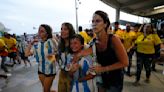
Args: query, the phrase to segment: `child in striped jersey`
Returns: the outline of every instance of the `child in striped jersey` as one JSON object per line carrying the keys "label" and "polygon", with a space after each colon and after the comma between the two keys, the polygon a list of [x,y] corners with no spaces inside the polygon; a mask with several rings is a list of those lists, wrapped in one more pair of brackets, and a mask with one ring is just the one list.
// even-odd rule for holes
{"label": "child in striped jersey", "polygon": [[[94,73],[89,70],[92,66],[93,64],[92,57],[88,55],[89,56],[82,57],[77,61],[71,60],[73,59],[67,59],[70,60],[68,64],[67,63],[67,68],[69,71],[69,72],[73,79],[72,82],[72,92],[96,92],[96,85],[95,87],[93,78],[95,77],[95,73]],[[77,55],[82,49],[83,51],[84,45],[84,40],[82,36],[78,34],[74,35],[71,39],[70,46],[72,50],[73,54],[69,56],[70,58],[74,56],[75,55]]]}

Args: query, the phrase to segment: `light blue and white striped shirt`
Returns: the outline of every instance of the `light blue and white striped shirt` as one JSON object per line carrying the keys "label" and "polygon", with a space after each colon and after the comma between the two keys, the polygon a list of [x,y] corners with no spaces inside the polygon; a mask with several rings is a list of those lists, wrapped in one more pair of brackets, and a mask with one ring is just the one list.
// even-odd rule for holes
{"label": "light blue and white striped shirt", "polygon": [[47,41],[43,42],[39,42],[38,45],[33,46],[33,50],[36,58],[36,60],[39,64],[38,67],[38,71],[45,74],[49,75],[50,74],[56,74],[56,66],[55,62],[47,58],[48,55],[54,53],[54,50],[55,46],[53,42],[52,43],[52,39],[48,39]]}
{"label": "light blue and white striped shirt", "polygon": [[84,80],[81,82],[78,81],[78,79],[86,76],[90,73],[89,68],[93,66],[93,64],[92,57],[89,55],[90,56],[82,57],[80,61],[78,61],[79,66],[80,64],[80,69],[78,69],[75,73],[74,71],[73,77],[72,84],[73,82],[72,87],[72,88],[71,92],[96,92],[96,87],[95,83],[93,79],[88,80]]}

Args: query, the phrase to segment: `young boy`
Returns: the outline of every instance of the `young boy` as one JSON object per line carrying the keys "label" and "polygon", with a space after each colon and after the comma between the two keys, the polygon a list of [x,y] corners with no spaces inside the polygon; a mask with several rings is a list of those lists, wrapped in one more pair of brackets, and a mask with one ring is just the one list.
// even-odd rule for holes
{"label": "young boy", "polygon": [[82,36],[78,34],[74,35],[71,39],[70,44],[71,44],[70,46],[73,53],[69,56],[69,55],[66,57],[71,59],[66,59],[70,62],[67,65],[67,70],[69,71],[70,77],[71,75],[73,79],[72,82],[72,88],[71,92],[96,92],[96,86],[94,84],[93,78],[95,77],[95,73],[92,71],[90,71],[90,67],[94,66],[93,65],[92,57],[90,55],[83,57],[82,57],[77,61],[72,60],[72,57],[76,55],[81,51],[83,50],[84,46],[84,40]]}

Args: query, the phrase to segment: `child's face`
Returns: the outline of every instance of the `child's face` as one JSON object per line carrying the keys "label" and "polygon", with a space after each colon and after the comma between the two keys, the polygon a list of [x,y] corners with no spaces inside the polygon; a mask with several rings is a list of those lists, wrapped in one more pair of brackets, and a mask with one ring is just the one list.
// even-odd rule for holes
{"label": "child's face", "polygon": [[76,39],[71,39],[70,46],[73,52],[75,53],[81,51],[83,47],[83,45],[81,44],[79,39],[75,38]]}

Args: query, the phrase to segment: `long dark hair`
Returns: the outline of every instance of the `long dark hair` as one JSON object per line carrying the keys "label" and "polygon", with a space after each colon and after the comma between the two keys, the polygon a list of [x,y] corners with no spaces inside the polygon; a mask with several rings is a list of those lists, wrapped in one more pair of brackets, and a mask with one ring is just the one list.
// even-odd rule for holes
{"label": "long dark hair", "polygon": [[65,47],[65,42],[63,38],[60,39],[59,46],[59,51],[61,52],[65,52],[65,50],[68,49],[68,52],[71,52],[70,45],[70,39],[75,33],[75,31],[72,24],[67,22],[65,22],[61,25],[65,25],[69,31],[69,35],[68,40],[69,40],[69,44],[68,48]]}
{"label": "long dark hair", "polygon": [[42,28],[43,26],[46,31],[48,36],[47,35],[47,39],[52,38],[52,29],[49,25],[45,24],[42,24],[40,25]]}

